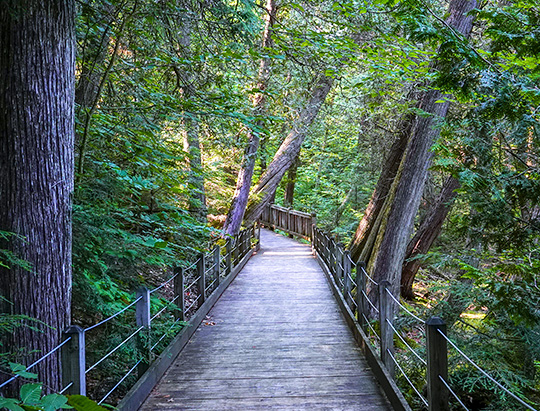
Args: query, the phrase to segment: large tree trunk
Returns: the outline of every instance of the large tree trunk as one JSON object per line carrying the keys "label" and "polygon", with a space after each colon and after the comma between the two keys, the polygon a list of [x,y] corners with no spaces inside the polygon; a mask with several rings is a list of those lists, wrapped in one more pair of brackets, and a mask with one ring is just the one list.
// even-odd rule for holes
{"label": "large tree trunk", "polygon": [[401,276],[401,295],[405,298],[410,299],[414,299],[413,285],[416,274],[421,265],[421,260],[417,256],[427,253],[441,232],[443,224],[452,206],[453,202],[457,195],[456,191],[459,187],[460,183],[457,179],[451,176],[446,181],[439,195],[429,210],[413,238],[409,241],[405,255]]}
{"label": "large tree trunk", "polygon": [[[379,217],[380,221],[375,242],[368,263],[368,269],[378,282],[385,280],[390,282],[390,291],[395,296],[399,295],[401,270],[409,237],[413,227],[414,219],[418,209],[432,157],[430,150],[431,146],[440,133],[436,125],[441,118],[445,118],[449,107],[449,101],[444,101],[444,96],[439,90],[428,90],[421,99],[419,108],[430,116],[418,116],[415,121],[413,131],[393,185],[386,200],[386,206]],[[473,18],[465,14],[476,7],[476,0],[451,0],[447,24],[467,37],[472,29]],[[369,292],[374,301],[378,301],[378,291],[374,289]]]}
{"label": "large tree trunk", "polygon": [[[255,95],[254,102],[255,127],[250,129],[248,133],[248,143],[245,149],[244,155],[238,177],[235,191],[229,211],[223,228],[224,234],[233,235],[237,234],[240,230],[247,204],[252,181],[260,138],[259,129],[263,127],[263,123],[262,116],[265,110],[266,104],[266,97],[264,93],[267,87],[270,76],[270,58],[262,58],[259,70],[257,88],[260,92]],[[263,50],[272,47],[272,28],[275,22],[276,10],[276,4],[275,0],[267,0],[265,19],[265,26],[262,43]]]}
{"label": "large tree trunk", "polygon": [[[411,133],[412,128],[415,117],[413,113],[406,113],[398,124],[398,137],[391,146],[390,151],[384,163],[383,169],[369,203],[352,240],[349,246],[352,258],[356,261],[366,261],[371,253],[371,249],[375,239],[376,223],[390,190],[396,176]],[[366,246],[371,243],[371,247]]]}
{"label": "large tree trunk", "polygon": [[321,75],[312,90],[311,95],[306,105],[295,122],[292,129],[279,148],[270,164],[259,180],[257,184],[251,192],[248,207],[246,213],[245,220],[249,223],[256,221],[273,196],[282,178],[298,156],[308,128],[313,123],[333,84],[334,80],[333,78]]}
{"label": "large tree trunk", "polygon": [[284,196],[284,205],[288,207],[293,207],[294,199],[294,195],[298,168],[300,161],[298,157],[289,169],[287,175],[286,186]]}
{"label": "large tree trunk", "polygon": [[[70,321],[71,259],[71,197],[73,190],[74,81],[75,59],[74,1],[62,0],[24,0],[3,1],[0,13],[0,230],[16,234],[7,241],[3,241],[0,247],[9,250],[32,265],[31,271],[13,263],[9,269],[0,265],[0,292],[2,313],[27,315],[45,323],[47,327],[33,323],[41,332],[22,326],[2,341],[3,349],[13,351],[20,349],[26,352],[38,351],[17,360],[25,364],[48,352],[60,342],[61,332]],[[61,375],[58,355],[54,354],[35,367],[40,379],[53,389],[59,389]]]}

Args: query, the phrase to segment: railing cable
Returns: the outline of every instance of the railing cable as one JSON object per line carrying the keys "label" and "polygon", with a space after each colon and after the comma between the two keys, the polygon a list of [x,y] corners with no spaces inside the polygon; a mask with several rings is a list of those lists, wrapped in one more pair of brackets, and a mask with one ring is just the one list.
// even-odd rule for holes
{"label": "railing cable", "polygon": [[85,332],[89,331],[111,320],[127,310],[134,305],[140,300],[144,297],[140,296],[138,298],[127,306],[122,309],[114,314],[95,324],[84,329]]}
{"label": "railing cable", "polygon": [[402,304],[400,302],[388,289],[389,288],[385,288],[385,290],[392,299],[393,301],[397,303],[400,308],[401,308],[420,323],[425,324],[425,321],[420,318],[414,314],[409,310]]}
{"label": "railing cable", "polygon": [[98,403],[98,405],[101,405],[105,400],[107,398],[117,389],[121,384],[135,369],[142,361],[142,359],[140,359],[119,381]]}
{"label": "railing cable", "polygon": [[458,348],[456,344],[452,341],[439,329],[436,329],[450,345],[464,358],[479,371],[486,377],[494,383],[505,392],[511,396],[516,400],[522,405],[532,411],[539,411],[528,404],[516,395],[510,391],[485,371],[471,359],[462,351]]}
{"label": "railing cable", "polygon": [[391,358],[406,380],[421,400],[427,408],[428,407],[429,407],[427,400],[423,397],[419,391],[414,385],[397,361],[393,355],[390,350],[387,349],[387,352]]}
{"label": "railing cable", "polygon": [[118,345],[90,367],[86,370],[85,369],[85,374],[86,374],[96,367],[98,365],[115,352],[132,338],[139,332],[144,328],[144,326],[140,326],[140,327],[124,340]]}
{"label": "railing cable", "polygon": [[438,375],[439,378],[446,387],[448,390],[454,397],[457,401],[465,410],[465,411],[469,411],[469,410],[464,404],[458,396],[444,379],[442,376]]}
{"label": "railing cable", "polygon": [[[63,341],[58,345],[46,354],[41,357],[25,368],[25,372],[26,371],[32,368],[43,361],[43,360],[47,358],[57,351],[64,345],[71,340],[72,337],[68,337],[67,339]],[[0,388],[2,388],[16,379],[20,377],[20,375],[18,374],[12,377],[1,384],[0,383]]]}

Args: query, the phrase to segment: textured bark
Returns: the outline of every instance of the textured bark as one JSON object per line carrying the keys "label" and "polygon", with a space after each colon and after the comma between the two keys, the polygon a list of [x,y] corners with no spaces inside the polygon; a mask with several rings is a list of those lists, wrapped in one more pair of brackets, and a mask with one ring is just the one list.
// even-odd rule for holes
{"label": "textured bark", "polygon": [[460,184],[458,180],[453,177],[449,177],[446,181],[438,197],[428,211],[424,219],[420,225],[413,238],[409,241],[405,255],[401,276],[401,295],[405,298],[410,299],[414,299],[413,285],[416,274],[421,265],[421,260],[415,257],[428,252],[434,242],[438,237],[442,229],[443,224],[452,206],[453,202],[457,195],[456,191]]}
{"label": "textured bark", "polygon": [[[378,282],[388,280],[391,284],[391,292],[395,295],[399,295],[401,270],[409,237],[420,202],[432,156],[430,150],[431,146],[440,133],[436,126],[438,120],[445,118],[449,107],[449,102],[437,102],[445,98],[439,90],[430,90],[425,93],[420,101],[420,109],[430,116],[417,116],[414,124],[414,128],[398,172],[399,176],[394,183],[392,201],[385,210],[371,257],[368,264],[368,268]],[[451,0],[447,24],[467,37],[472,29],[473,17],[464,15],[476,7],[476,0]],[[378,302],[378,293],[372,289],[371,296],[374,301]]]}
{"label": "textured bark", "polygon": [[[10,314],[24,314],[44,322],[50,327],[38,325],[42,333],[23,327],[2,341],[4,350],[13,351],[20,349],[38,352],[16,359],[25,365],[55,347],[60,342],[60,333],[70,320],[71,266],[71,197],[73,190],[74,79],[75,61],[74,1],[60,0],[28,0],[23,2],[14,0],[2,2],[0,12],[0,229],[20,236],[0,244],[31,264],[33,268],[31,272],[15,265],[9,269],[0,266],[0,292],[2,312]],[[53,389],[59,388],[61,374],[57,355],[52,355],[31,371],[39,373],[39,379]]]}
{"label": "textured bark", "polygon": [[[392,145],[389,153],[384,163],[383,169],[369,203],[352,240],[349,246],[352,258],[356,261],[366,261],[371,253],[371,248],[367,246],[370,242],[370,236],[377,231],[375,226],[396,175],[409,139],[415,117],[413,113],[406,113],[398,124],[399,135]],[[371,245],[372,246],[374,242],[374,238],[372,238]]]}
{"label": "textured bark", "polygon": [[[260,64],[257,87],[261,92],[256,93],[253,104],[254,108],[255,122],[255,128],[251,128],[248,132],[248,143],[246,146],[240,170],[237,178],[237,182],[231,205],[223,228],[224,234],[231,235],[236,235],[240,230],[247,204],[251,187],[257,154],[260,140],[259,129],[263,127],[263,123],[262,116],[266,107],[266,97],[264,93],[267,87],[270,76],[271,58],[263,58]],[[276,0],[267,0],[266,8],[265,21],[262,44],[263,49],[272,47],[272,29],[275,22],[276,12]]]}
{"label": "textured bark", "polygon": [[293,207],[294,199],[294,194],[298,168],[299,164],[299,159],[297,158],[289,169],[287,174],[287,178],[285,191],[284,196],[284,205],[289,207]]}
{"label": "textured bark", "polygon": [[317,116],[321,107],[325,100],[334,82],[333,78],[321,75],[313,88],[309,99],[306,105],[295,122],[292,129],[283,142],[274,156],[272,161],[267,168],[250,194],[249,202],[245,218],[246,222],[251,223],[257,220],[266,206],[273,197],[278,186],[284,175],[298,156],[307,131]]}

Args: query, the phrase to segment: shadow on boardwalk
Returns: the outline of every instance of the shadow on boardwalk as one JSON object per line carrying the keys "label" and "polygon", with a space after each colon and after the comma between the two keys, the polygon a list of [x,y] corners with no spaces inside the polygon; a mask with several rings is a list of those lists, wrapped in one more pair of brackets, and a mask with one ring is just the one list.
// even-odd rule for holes
{"label": "shadow on boardwalk", "polygon": [[311,247],[262,229],[261,236],[261,250],[249,262],[212,309],[209,320],[205,321],[153,391],[141,409],[148,411],[164,410],[287,409],[291,410],[312,409],[343,410],[387,410],[391,409],[376,383],[339,310],[322,271],[311,254]]}

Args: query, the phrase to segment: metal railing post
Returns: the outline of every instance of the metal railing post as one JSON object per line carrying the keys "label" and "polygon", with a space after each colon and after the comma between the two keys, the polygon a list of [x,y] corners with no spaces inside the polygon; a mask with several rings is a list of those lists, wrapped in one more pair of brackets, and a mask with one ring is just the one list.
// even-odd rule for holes
{"label": "metal railing post", "polygon": [[185,310],[184,277],[184,267],[174,267],[174,273],[175,277],[173,281],[174,297],[178,296],[178,300],[177,305],[180,309],[175,311],[175,318],[181,321],[185,321]]}
{"label": "metal railing post", "polygon": [[232,270],[232,266],[231,251],[232,250],[231,243],[232,242],[231,238],[228,238],[225,245],[226,249],[226,254],[225,258],[226,264],[226,273],[227,277],[231,272]]}
{"label": "metal railing post", "polygon": [[66,390],[64,394],[75,395],[86,395],[85,358],[85,330],[76,325],[70,325],[63,333],[63,341],[71,337],[70,341],[61,347],[62,382],[63,387],[70,385]]}
{"label": "metal railing post", "polygon": [[352,287],[352,279],[351,281],[352,273],[352,269],[350,255],[350,250],[344,250],[342,256],[343,271],[344,291],[344,296],[345,300],[354,313],[354,309],[351,295]]}
{"label": "metal railing post", "polygon": [[445,411],[449,410],[449,402],[448,404],[449,393],[447,388],[440,378],[448,381],[447,341],[440,333],[446,334],[446,324],[440,317],[432,317],[427,320],[426,325],[427,364],[427,396],[429,407],[429,411]]}
{"label": "metal railing post", "polygon": [[199,278],[197,282],[197,287],[199,291],[200,295],[198,303],[198,309],[203,304],[206,299],[206,289],[205,291],[206,283],[206,257],[204,253],[201,253],[197,262],[197,275]]}
{"label": "metal railing post", "polygon": [[150,328],[151,324],[150,307],[150,290],[143,286],[138,289],[136,294],[137,298],[142,297],[136,304],[136,323],[138,327],[144,327],[137,336],[137,343],[139,351],[141,352],[144,359],[137,367],[139,378],[145,373],[149,366],[151,360],[150,341]]}
{"label": "metal railing post", "polygon": [[216,287],[219,286],[220,282],[220,260],[221,250],[219,245],[216,245],[213,251],[214,251],[213,255],[214,263],[214,274],[216,281]]}
{"label": "metal railing post", "polygon": [[[339,288],[341,284],[339,280],[344,281],[343,262],[343,244],[341,243],[337,243],[335,249],[335,278],[336,282],[338,285]],[[344,290],[341,291],[344,293]]]}
{"label": "metal railing post", "polygon": [[388,322],[392,322],[393,318],[393,301],[386,290],[390,288],[391,285],[389,281],[384,280],[379,283],[379,312],[380,334],[380,345],[381,359],[389,373],[393,378],[395,374],[395,368],[393,360],[391,356],[394,354],[393,331]]}
{"label": "metal railing post", "polygon": [[358,321],[364,331],[367,326],[368,312],[368,303],[365,298],[365,293],[367,296],[367,290],[366,285],[367,279],[365,273],[366,266],[364,262],[358,262],[356,267],[356,276],[357,294],[356,298],[358,307]]}

